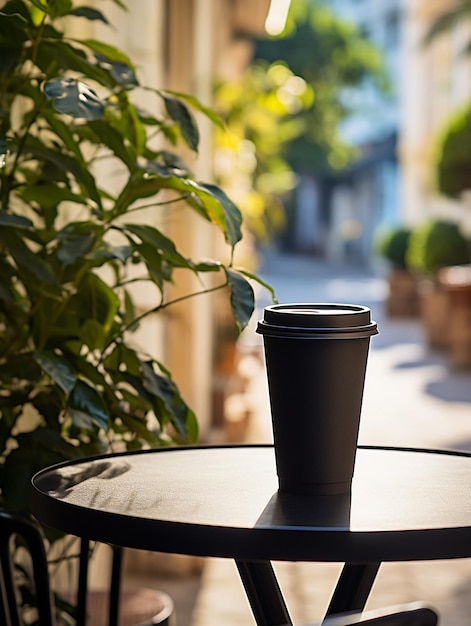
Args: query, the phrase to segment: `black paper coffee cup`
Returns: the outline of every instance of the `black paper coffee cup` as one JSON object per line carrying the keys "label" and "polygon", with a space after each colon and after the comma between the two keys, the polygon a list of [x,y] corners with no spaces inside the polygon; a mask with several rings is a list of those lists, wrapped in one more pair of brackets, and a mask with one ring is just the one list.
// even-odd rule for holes
{"label": "black paper coffee cup", "polygon": [[361,305],[296,303],[268,306],[264,311],[264,319],[258,323],[257,332],[263,335],[268,381],[277,469],[280,490],[299,494],[335,494],[347,492],[351,487],[356,451],[370,336],[377,334],[377,325],[371,318],[370,309]]}

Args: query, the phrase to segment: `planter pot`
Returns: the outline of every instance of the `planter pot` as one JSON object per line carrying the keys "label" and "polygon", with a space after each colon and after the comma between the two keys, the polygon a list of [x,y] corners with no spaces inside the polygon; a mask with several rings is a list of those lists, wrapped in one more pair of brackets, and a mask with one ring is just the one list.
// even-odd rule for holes
{"label": "planter pot", "polygon": [[428,347],[441,350],[448,349],[449,343],[449,331],[450,327],[449,318],[449,300],[448,293],[441,287],[431,280],[421,280],[419,286],[419,294],[420,314],[425,340]]}
{"label": "planter pot", "polygon": [[455,266],[442,269],[439,275],[440,284],[448,296],[449,304],[449,326],[448,341],[451,366],[465,370],[471,368],[471,266]]}
{"label": "planter pot", "polygon": [[394,268],[390,273],[388,277],[388,284],[389,290],[388,297],[386,301],[386,312],[389,317],[417,317],[419,314],[419,305],[418,284],[417,277],[410,272],[404,269]]}

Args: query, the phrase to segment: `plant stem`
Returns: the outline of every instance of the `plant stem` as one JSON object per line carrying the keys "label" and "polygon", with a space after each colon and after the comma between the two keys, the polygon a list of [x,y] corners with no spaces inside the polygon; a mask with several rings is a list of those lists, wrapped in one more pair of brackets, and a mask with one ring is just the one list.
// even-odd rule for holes
{"label": "plant stem", "polygon": [[161,202],[153,202],[145,205],[141,205],[137,207],[131,208],[126,211],[126,215],[130,214],[130,213],[145,209],[152,208],[160,206],[166,206],[183,201],[191,195],[189,194],[186,194],[170,200],[166,200]]}
{"label": "plant stem", "polygon": [[172,300],[170,300],[144,312],[129,323],[121,328],[119,332],[112,337],[103,353],[103,354],[100,360],[101,362],[105,356],[105,352],[108,353],[111,346],[116,345],[117,341],[124,336],[124,334],[134,326],[140,323],[144,319],[150,315],[167,308],[172,305],[185,301],[198,296],[215,292],[228,286],[228,280],[219,285],[181,296]]}

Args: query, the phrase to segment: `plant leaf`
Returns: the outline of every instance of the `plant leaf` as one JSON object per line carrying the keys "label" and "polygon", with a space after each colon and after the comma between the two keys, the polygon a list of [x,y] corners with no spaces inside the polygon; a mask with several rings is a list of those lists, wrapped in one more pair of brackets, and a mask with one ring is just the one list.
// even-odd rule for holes
{"label": "plant leaf", "polygon": [[160,176],[156,174],[150,177],[147,171],[147,177],[144,173],[131,178],[116,201],[115,210],[118,215],[124,212],[128,206],[138,199],[151,196],[163,189],[172,189],[184,194],[184,201],[188,204],[207,220],[219,226],[224,235],[226,241],[233,247],[242,237],[241,227],[242,221],[241,213],[237,206],[230,200],[222,190],[213,185],[195,182],[194,180],[181,176],[170,175]]}
{"label": "plant leaf", "polygon": [[8,503],[8,509],[29,514],[30,486],[30,480],[34,473],[49,465],[81,456],[76,447],[65,441],[57,431],[52,428],[40,426],[34,430],[24,433],[20,433],[16,438],[17,448],[7,455],[3,469],[7,477],[2,476],[2,500]]}
{"label": "plant leaf", "polygon": [[70,394],[76,383],[77,379],[76,374],[68,362],[68,361],[53,354],[42,352],[34,352],[34,359],[45,373],[68,395]]}
{"label": "plant leaf", "polygon": [[198,272],[216,272],[220,271],[222,267],[222,263],[219,261],[208,260],[206,261],[198,262],[195,266],[195,270]]}
{"label": "plant leaf", "polygon": [[76,136],[72,133],[68,125],[58,116],[54,112],[53,108],[49,108],[43,107],[43,116],[52,130],[63,143],[70,152],[75,155],[78,159],[82,159],[82,155],[79,144],[77,142]]}
{"label": "plant leaf", "polygon": [[129,57],[125,53],[113,46],[97,40],[89,39],[85,39],[80,42],[91,50],[107,60],[108,62],[121,63],[133,69],[134,69],[134,65]]}
{"label": "plant leaf", "polygon": [[106,333],[104,327],[97,321],[93,319],[89,319],[80,327],[80,337],[84,344],[88,346],[90,350],[103,350],[106,344]]}
{"label": "plant leaf", "polygon": [[47,0],[43,2],[39,0],[30,0],[34,5],[52,18],[52,19],[65,16],[69,14],[72,8],[72,0]]}
{"label": "plant leaf", "polygon": [[145,264],[149,274],[149,278],[155,283],[162,295],[165,281],[169,282],[172,278],[172,266],[166,262],[163,254],[157,249],[149,244],[145,243],[132,242],[132,248],[136,254]]}
{"label": "plant leaf", "polygon": [[77,309],[83,320],[92,319],[97,320],[104,328],[106,332],[110,331],[114,319],[119,309],[119,299],[114,290],[97,275],[91,272],[81,281],[79,291],[73,299],[73,302]]}
{"label": "plant leaf", "polygon": [[14,42],[18,45],[20,41],[25,41],[27,38],[25,27],[28,23],[24,16],[19,13],[7,13],[0,10],[0,41],[3,45],[5,41]]}
{"label": "plant leaf", "polygon": [[[68,74],[71,72],[78,72],[84,75],[87,79],[95,81],[107,88],[113,87],[113,84],[108,71],[89,60],[81,48],[76,48],[66,41],[53,41],[42,40],[39,45],[37,60],[37,64],[44,72],[47,78],[51,79],[56,78],[59,73]],[[51,69],[55,73],[51,74]]]}
{"label": "plant leaf", "polygon": [[[42,372],[31,353],[25,354],[17,354],[10,355],[7,359],[3,361],[0,367],[0,380],[2,380],[2,386],[6,386],[16,380],[38,382],[42,376]],[[28,393],[23,392],[24,396],[20,398],[23,403],[27,400]],[[6,396],[2,396],[2,401],[5,402]]]}
{"label": "plant leaf", "polygon": [[26,202],[36,204],[43,209],[51,209],[58,206],[62,202],[67,201],[82,204],[86,204],[86,200],[83,196],[73,193],[69,188],[52,183],[45,183],[37,185],[30,184],[18,191],[18,195]]}
{"label": "plant leaf", "polygon": [[240,332],[246,327],[253,313],[255,305],[255,300],[253,288],[247,280],[239,273],[230,269],[225,267],[224,270],[226,274],[231,295],[230,297],[233,314]]}
{"label": "plant leaf", "polygon": [[[2,228],[0,231],[0,239],[6,246],[21,271],[26,272],[37,278],[39,282],[45,283],[49,285],[54,285],[56,280],[50,266],[40,257],[31,251],[21,238],[10,228]],[[40,289],[40,283],[36,286]]]}
{"label": "plant leaf", "polygon": [[81,259],[87,255],[92,249],[97,239],[99,239],[102,231],[99,225],[91,221],[86,221],[82,222],[72,222],[68,224],[61,230],[57,234],[59,245],[57,252],[57,257],[65,267],[72,264],[77,260]]}
{"label": "plant leaf", "polygon": [[97,20],[109,25],[109,22],[102,12],[94,8],[85,6],[75,7],[71,12],[70,10],[70,15],[79,17],[83,17],[91,21]]}
{"label": "plant leaf", "polygon": [[278,304],[278,300],[276,296],[274,288],[270,284],[263,280],[257,275],[245,269],[241,268],[236,268],[237,272],[256,282],[266,289],[270,293],[272,300],[273,304]]}
{"label": "plant leaf", "polygon": [[132,85],[136,86],[139,84],[135,73],[129,66],[123,63],[112,63],[110,69],[110,73],[115,80],[119,85]]}
{"label": "plant leaf", "polygon": [[104,102],[84,83],[75,79],[60,77],[47,81],[44,87],[44,93],[48,98],[53,100],[55,110],[61,113],[68,114],[76,118],[81,118],[87,121],[99,120],[103,115],[105,107]]}
{"label": "plant leaf", "polygon": [[28,229],[32,227],[33,223],[29,219],[19,215],[11,214],[5,212],[0,210],[0,226],[8,226],[17,228],[22,229]]}
{"label": "plant leaf", "polygon": [[219,204],[222,208],[224,212],[224,229],[226,240],[233,247],[242,237],[241,227],[242,223],[242,215],[239,209],[229,198],[222,189],[214,185],[206,183],[199,182],[198,185],[210,194],[212,198],[216,199]]}
{"label": "plant leaf", "polygon": [[139,375],[141,370],[140,365],[140,360],[135,350],[124,344],[118,344],[116,347],[106,359],[105,364],[108,369],[117,371],[121,368],[126,371],[135,376]]}
{"label": "plant leaf", "polygon": [[132,146],[129,143],[125,144],[123,135],[110,125],[108,121],[95,120],[90,122],[89,127],[96,135],[101,143],[108,147],[114,154],[118,158],[127,166],[130,171],[134,169],[136,161],[136,153]]}
{"label": "plant leaf", "polygon": [[108,242],[104,242],[95,249],[88,253],[86,258],[92,262],[95,267],[100,266],[108,262],[108,261],[117,260],[124,265],[132,255],[132,251],[131,247],[126,245],[120,246],[111,246]]}
{"label": "plant leaf", "polygon": [[45,146],[38,141],[34,137],[29,137],[25,144],[28,150],[32,154],[53,164],[62,171],[70,174],[74,176],[79,184],[83,186],[84,190],[88,193],[88,197],[94,201],[101,210],[101,197],[96,185],[95,179],[88,169],[85,162],[69,155]]}
{"label": "plant leaf", "polygon": [[[120,121],[121,123],[117,130],[123,133],[135,148],[138,154],[141,154],[145,151],[146,147],[147,136],[145,127],[139,116],[135,106],[131,104],[128,100],[121,110],[122,116]],[[121,99],[124,97],[122,94]]]}
{"label": "plant leaf", "polygon": [[153,396],[160,399],[164,403],[166,410],[171,417],[171,422],[181,437],[189,441],[195,441],[197,437],[197,423],[194,414],[182,399],[174,382],[169,378],[156,373],[151,362],[142,362],[143,382],[144,388]]}
{"label": "plant leaf", "polygon": [[83,258],[93,247],[95,240],[92,234],[72,237],[63,240],[58,250],[57,255],[58,260],[65,266],[73,264],[77,260]]}
{"label": "plant leaf", "polygon": [[95,389],[88,385],[85,381],[77,380],[69,400],[69,408],[79,412],[87,416],[97,424],[100,428],[107,429],[109,416],[104,402],[102,398]]}
{"label": "plant leaf", "polygon": [[181,131],[183,138],[187,144],[193,151],[197,152],[199,143],[199,132],[193,116],[187,106],[179,99],[162,94],[166,110],[168,114],[178,125]]}
{"label": "plant leaf", "polygon": [[224,122],[220,116],[212,109],[203,105],[198,99],[191,95],[171,90],[164,90],[164,93],[169,94],[177,98],[186,102],[191,105],[194,109],[198,110],[211,120],[214,124],[222,129],[226,128]]}
{"label": "plant leaf", "polygon": [[172,265],[178,267],[189,268],[193,269],[191,262],[181,255],[177,250],[173,241],[161,233],[160,231],[153,227],[148,225],[132,224],[124,224],[123,229],[137,236],[142,241],[154,246],[156,249],[161,251]]}

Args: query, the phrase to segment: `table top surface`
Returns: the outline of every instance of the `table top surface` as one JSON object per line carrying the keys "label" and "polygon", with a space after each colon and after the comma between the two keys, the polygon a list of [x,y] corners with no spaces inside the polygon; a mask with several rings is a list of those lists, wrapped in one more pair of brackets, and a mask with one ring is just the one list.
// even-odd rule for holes
{"label": "table top surface", "polygon": [[457,452],[359,446],[351,493],[334,496],[302,496],[279,493],[273,446],[243,446],[200,446],[118,454],[58,465],[40,472],[33,478],[32,511],[41,522],[64,532],[126,547],[164,552],[258,560],[365,562],[470,557],[471,553],[471,454]]}

